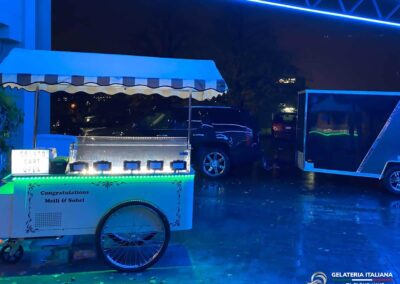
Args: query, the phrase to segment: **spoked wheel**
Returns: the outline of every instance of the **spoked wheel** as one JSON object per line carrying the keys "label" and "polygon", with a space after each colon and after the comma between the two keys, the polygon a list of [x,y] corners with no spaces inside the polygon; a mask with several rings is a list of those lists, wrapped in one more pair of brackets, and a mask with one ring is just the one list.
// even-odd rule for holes
{"label": "spoked wheel", "polygon": [[167,248],[170,237],[170,227],[167,219],[163,213],[153,206],[147,203],[138,201],[132,201],[120,205],[112,209],[100,222],[96,234],[96,238],[98,253],[103,256],[107,263],[114,268],[120,271],[136,272],[144,270],[158,261]]}
{"label": "spoked wheel", "polygon": [[391,192],[396,194],[400,194],[400,167],[398,166],[394,166],[388,170],[385,176],[384,181],[385,187]]}
{"label": "spoked wheel", "polygon": [[107,235],[111,240],[121,245],[129,244],[132,245],[143,245],[145,241],[149,241],[158,234],[155,232],[149,232],[148,234],[144,235],[143,235],[141,240],[135,240],[133,241],[126,237],[122,235],[114,234],[111,233]]}
{"label": "spoked wheel", "polygon": [[24,254],[24,252],[23,248],[20,244],[16,243],[12,243],[4,245],[0,252],[0,257],[3,262],[7,264],[15,264],[21,260]]}
{"label": "spoked wheel", "polygon": [[397,171],[393,172],[390,176],[390,181],[389,181],[392,188],[398,191],[400,191],[400,171]]}
{"label": "spoked wheel", "polygon": [[223,151],[219,149],[215,149],[207,151],[206,151],[202,154],[201,161],[202,172],[207,176],[214,178],[222,177],[228,173],[230,165],[230,163],[228,155]]}

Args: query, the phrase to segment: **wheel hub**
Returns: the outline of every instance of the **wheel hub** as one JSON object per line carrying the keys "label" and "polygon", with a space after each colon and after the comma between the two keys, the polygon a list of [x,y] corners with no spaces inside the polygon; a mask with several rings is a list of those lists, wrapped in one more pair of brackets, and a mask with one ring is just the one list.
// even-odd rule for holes
{"label": "wheel hub", "polygon": [[400,191],[400,171],[396,171],[392,173],[390,177],[390,184],[393,189],[397,191]]}
{"label": "wheel hub", "polygon": [[219,164],[220,163],[216,160],[213,160],[211,163],[211,167],[214,168],[218,168]]}
{"label": "wheel hub", "polygon": [[222,153],[217,152],[213,152],[206,155],[203,162],[203,169],[205,173],[211,176],[216,176],[220,175],[224,172],[226,167],[225,162],[225,158]]}

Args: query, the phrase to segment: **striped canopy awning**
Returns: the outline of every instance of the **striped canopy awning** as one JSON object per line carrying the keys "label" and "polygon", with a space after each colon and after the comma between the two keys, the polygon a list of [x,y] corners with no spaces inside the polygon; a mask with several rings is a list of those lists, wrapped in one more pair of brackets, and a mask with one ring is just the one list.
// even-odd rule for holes
{"label": "striped canopy awning", "polygon": [[143,94],[147,95],[158,94],[165,97],[176,96],[183,98],[188,98],[191,92],[194,99],[202,101],[214,98],[227,92],[227,86],[213,60],[200,60],[165,58],[122,55],[69,52],[17,49],[13,49],[0,65],[0,86],[9,87],[34,91],[38,89],[52,93],[60,91],[64,91],[69,93],[84,92],[89,94],[100,93],[111,95],[122,93],[129,95],[138,94]]}

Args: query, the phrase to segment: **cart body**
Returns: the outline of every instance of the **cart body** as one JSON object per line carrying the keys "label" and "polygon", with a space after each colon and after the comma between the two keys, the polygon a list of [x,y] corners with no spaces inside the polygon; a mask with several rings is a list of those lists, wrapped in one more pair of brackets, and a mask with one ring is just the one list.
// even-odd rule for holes
{"label": "cart body", "polygon": [[[90,94],[100,93],[111,95],[122,93],[128,95],[140,94],[145,95],[159,94],[164,97],[178,97],[182,99],[189,99],[187,137],[183,138],[151,138],[93,137],[78,138],[71,148],[67,171],[61,175],[52,174],[49,166],[52,149],[40,149],[40,153],[27,150],[14,150],[15,155],[12,159],[12,175],[0,189],[0,206],[2,213],[0,220],[0,237],[9,239],[0,251],[0,259],[7,263],[15,263],[22,258],[23,250],[20,241],[27,238],[54,237],[69,235],[96,234],[97,251],[111,266],[119,270],[132,272],[143,270],[157,262],[168,245],[171,230],[186,230],[192,227],[194,173],[190,166],[191,108],[192,98],[201,101],[211,99],[227,93],[227,86],[213,61],[119,55],[14,49],[0,65],[0,86],[35,91],[34,118],[32,148],[37,149],[37,137],[40,90],[51,93],[62,91],[69,93],[84,92]],[[47,148],[55,148],[53,144],[47,144]]]}
{"label": "cart body", "polygon": [[0,220],[0,238],[29,238],[73,235],[94,234],[100,220],[106,213],[119,204],[129,201],[137,200],[146,202],[156,207],[165,214],[172,230],[187,230],[192,228],[193,195],[193,182],[194,176],[191,172],[183,174],[159,175],[77,176],[72,175],[52,176],[44,176],[14,177],[6,186],[0,187],[0,204],[3,216]]}

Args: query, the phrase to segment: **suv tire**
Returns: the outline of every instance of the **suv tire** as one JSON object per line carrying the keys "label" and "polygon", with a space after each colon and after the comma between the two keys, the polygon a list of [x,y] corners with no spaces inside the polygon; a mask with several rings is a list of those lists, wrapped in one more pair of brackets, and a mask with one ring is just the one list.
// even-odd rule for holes
{"label": "suv tire", "polygon": [[201,173],[205,176],[212,178],[220,178],[227,175],[230,170],[230,159],[228,155],[227,155],[225,151],[219,148],[205,148],[200,151],[198,162],[198,167]]}

